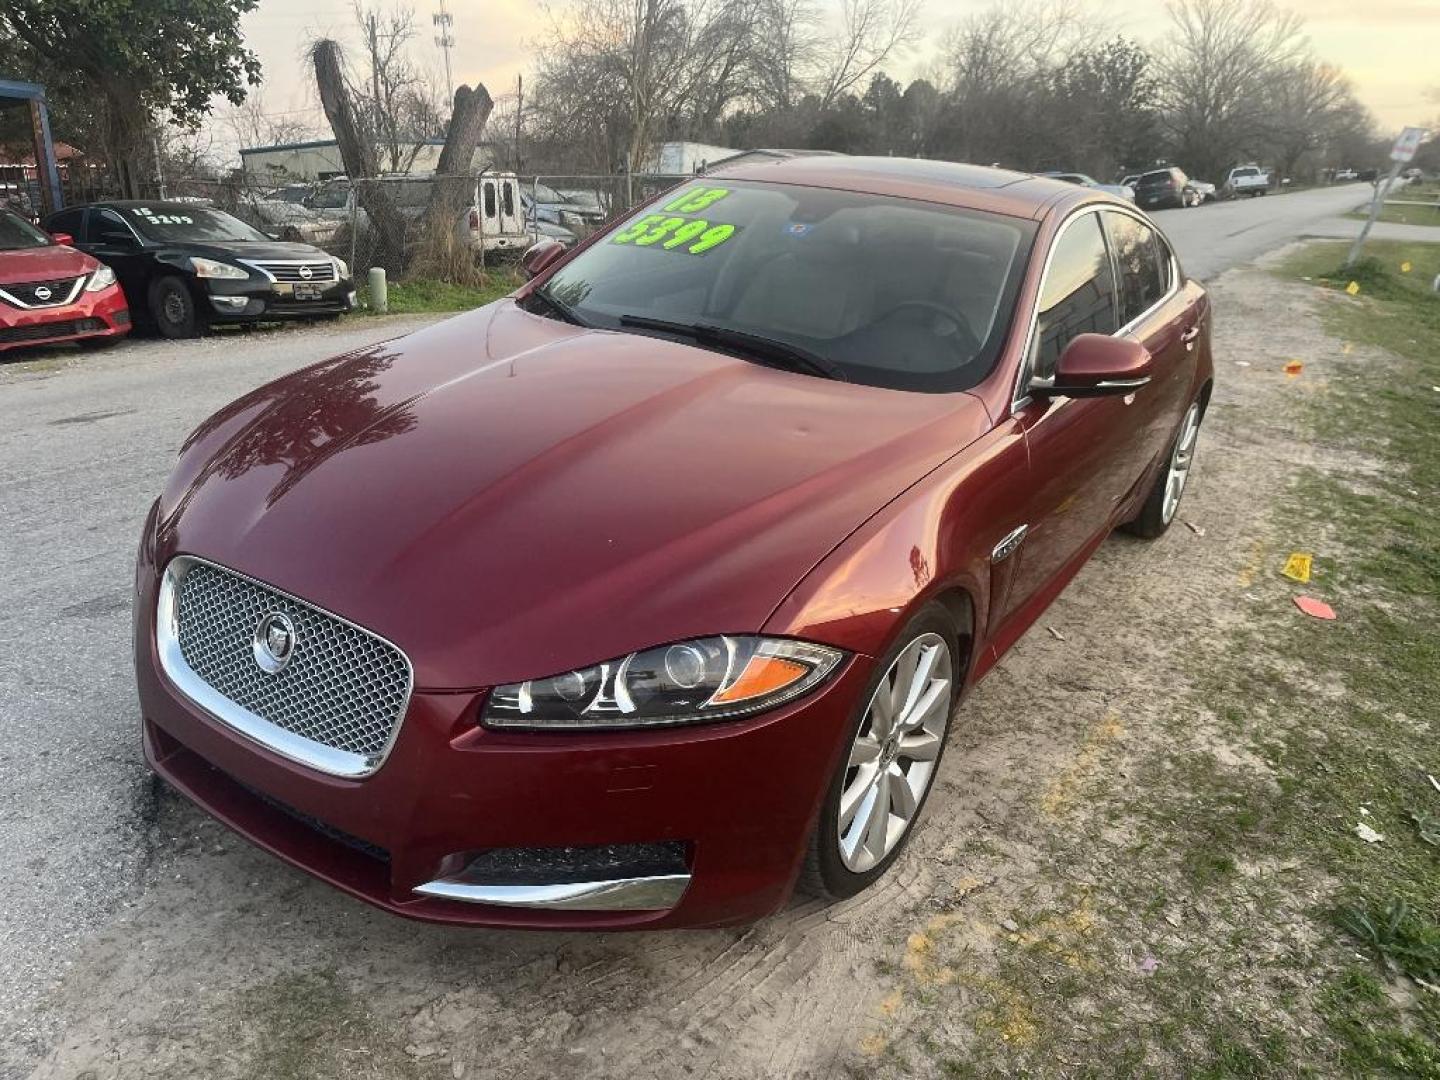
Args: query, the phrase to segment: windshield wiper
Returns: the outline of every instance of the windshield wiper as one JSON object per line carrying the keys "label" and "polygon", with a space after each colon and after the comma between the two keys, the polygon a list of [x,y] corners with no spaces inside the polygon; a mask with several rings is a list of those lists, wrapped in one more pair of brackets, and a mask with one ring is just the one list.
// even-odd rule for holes
{"label": "windshield wiper", "polygon": [[638,329],[648,329],[690,337],[700,343],[725,346],[771,362],[771,366],[776,366],[795,371],[802,371],[843,382],[849,381],[844,371],[827,358],[786,342],[725,327],[706,324],[692,324],[625,314],[619,320],[622,326]]}
{"label": "windshield wiper", "polygon": [[538,288],[530,293],[528,299],[537,299],[554,314],[562,320],[581,327],[591,328],[591,324],[582,317],[568,305],[554,297],[543,288]]}

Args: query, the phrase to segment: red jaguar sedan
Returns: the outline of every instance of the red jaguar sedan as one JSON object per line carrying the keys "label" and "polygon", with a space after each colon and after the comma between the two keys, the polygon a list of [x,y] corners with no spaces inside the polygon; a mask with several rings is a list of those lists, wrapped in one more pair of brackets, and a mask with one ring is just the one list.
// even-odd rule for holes
{"label": "red jaguar sedan", "polygon": [[125,298],[110,267],[71,247],[68,235],[51,236],[10,210],[0,209],[0,353],[19,346],[71,341],[89,345],[109,343],[130,332],[130,317]]}
{"label": "red jaguar sedan", "polygon": [[827,899],[853,895],[887,871],[920,818],[961,702],[1117,526],[1154,538],[1170,525],[1188,478],[1212,381],[1209,301],[1145,214],[1106,194],[1028,175],[953,163],[812,157],[708,175],[662,197],[570,252],[542,243],[525,256],[531,281],[508,298],[398,340],[341,356],[283,378],[235,402],[195,430],[144,527],[135,586],[135,648],[146,757],[163,778],[250,840],[357,897],[401,915],[460,925],[605,928],[735,925],[778,910],[797,885]]}

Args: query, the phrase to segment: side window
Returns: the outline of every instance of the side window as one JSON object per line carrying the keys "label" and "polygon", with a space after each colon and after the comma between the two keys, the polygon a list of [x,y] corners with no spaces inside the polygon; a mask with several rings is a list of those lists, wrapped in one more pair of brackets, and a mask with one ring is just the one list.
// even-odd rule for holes
{"label": "side window", "polygon": [[1175,269],[1172,251],[1166,240],[1157,232],[1153,235],[1159,268],[1161,296],[1167,293],[1175,283],[1174,278]]}
{"label": "side window", "polygon": [[132,235],[132,230],[122,217],[112,210],[104,209],[91,212],[89,223],[89,237],[92,242],[98,242],[104,233],[122,233],[128,236]]}
{"label": "side window", "polygon": [[1082,333],[1112,334],[1118,327],[1115,308],[1115,279],[1097,213],[1087,213],[1072,222],[1065,230],[1054,248],[1041,290],[1032,373],[1041,379],[1053,376],[1059,355],[1071,339]]}
{"label": "side window", "polygon": [[514,183],[507,182],[503,184],[503,208],[505,216],[511,216],[515,213],[514,200]]}
{"label": "side window", "polygon": [[81,230],[84,208],[63,210],[53,215],[47,220],[45,225],[46,231],[53,233],[58,232],[69,234],[78,241],[84,240]]}
{"label": "side window", "polygon": [[1157,238],[1153,229],[1128,214],[1105,212],[1106,225],[1114,252],[1119,276],[1121,306],[1120,323],[1127,324],[1157,302],[1166,290],[1157,253]]}
{"label": "side window", "polygon": [[495,186],[492,182],[483,184],[483,211],[485,218],[489,219],[495,217],[496,213],[496,197]]}

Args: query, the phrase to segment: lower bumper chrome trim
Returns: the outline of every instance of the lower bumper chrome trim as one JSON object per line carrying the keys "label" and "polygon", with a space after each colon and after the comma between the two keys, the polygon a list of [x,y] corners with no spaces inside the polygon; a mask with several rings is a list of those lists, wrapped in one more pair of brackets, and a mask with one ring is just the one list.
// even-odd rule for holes
{"label": "lower bumper chrome trim", "polygon": [[675,907],[690,883],[690,874],[669,875],[553,884],[487,884],[468,881],[462,876],[433,881],[416,887],[413,891],[423,896],[496,906],[550,909],[607,911],[624,910],[662,910]]}

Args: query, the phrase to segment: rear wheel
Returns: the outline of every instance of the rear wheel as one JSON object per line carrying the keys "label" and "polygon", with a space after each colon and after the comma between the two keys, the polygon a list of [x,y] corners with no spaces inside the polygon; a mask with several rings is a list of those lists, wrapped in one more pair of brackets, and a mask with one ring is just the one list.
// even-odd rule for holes
{"label": "rear wheel", "polygon": [[1128,532],[1144,538],[1154,538],[1163,534],[1174,520],[1192,468],[1202,415],[1200,400],[1195,400],[1186,412],[1166,464],[1161,470],[1141,511],[1135,518],[1121,526]]}
{"label": "rear wheel", "polygon": [[931,604],[911,621],[879,664],[865,695],[863,707],[849,727],[843,756],[830,785],[811,841],[801,887],[813,895],[834,900],[855,895],[883,874],[907,843],[933,784],[959,692],[960,675],[954,624],[943,608]]}
{"label": "rear wheel", "polygon": [[150,292],[150,313],[159,333],[166,338],[175,339],[195,337],[201,331],[202,325],[192,296],[182,280],[172,276],[163,277],[153,285]]}

